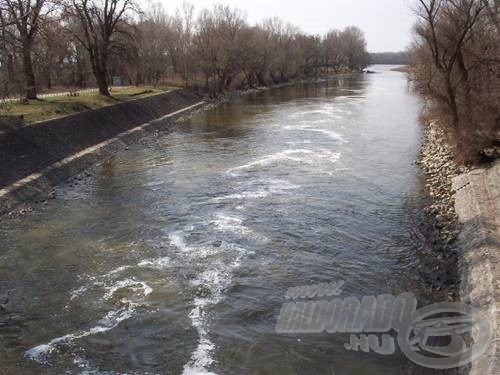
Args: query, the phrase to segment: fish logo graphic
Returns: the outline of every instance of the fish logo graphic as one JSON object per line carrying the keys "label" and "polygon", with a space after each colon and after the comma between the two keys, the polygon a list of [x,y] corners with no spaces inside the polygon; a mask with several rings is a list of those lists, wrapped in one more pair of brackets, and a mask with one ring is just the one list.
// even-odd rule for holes
{"label": "fish logo graphic", "polygon": [[417,364],[428,368],[441,369],[449,369],[465,365],[475,360],[485,353],[493,339],[493,331],[490,323],[484,314],[479,310],[471,306],[454,302],[445,302],[430,305],[416,311],[401,327],[398,334],[398,342],[401,349],[408,358]]}

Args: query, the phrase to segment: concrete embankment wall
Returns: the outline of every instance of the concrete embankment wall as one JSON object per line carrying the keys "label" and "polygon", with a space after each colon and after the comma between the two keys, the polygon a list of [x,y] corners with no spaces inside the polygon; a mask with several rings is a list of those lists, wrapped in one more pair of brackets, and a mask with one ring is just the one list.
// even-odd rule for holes
{"label": "concrete embankment wall", "polygon": [[461,282],[460,292],[461,302],[474,306],[481,310],[492,324],[493,332],[493,341],[485,355],[471,364],[470,374],[479,375],[500,374],[500,314],[500,203],[500,161],[488,168],[477,169],[453,179],[453,188],[455,192],[455,209],[463,226],[458,242],[460,264]]}
{"label": "concrete embankment wall", "polygon": [[157,126],[163,126],[173,117],[200,104],[201,99],[187,90],[178,90],[166,93],[81,113],[16,129],[10,130],[0,134],[0,214],[7,212],[26,200],[49,190],[66,179],[80,172],[99,160],[113,153],[146,134]]}

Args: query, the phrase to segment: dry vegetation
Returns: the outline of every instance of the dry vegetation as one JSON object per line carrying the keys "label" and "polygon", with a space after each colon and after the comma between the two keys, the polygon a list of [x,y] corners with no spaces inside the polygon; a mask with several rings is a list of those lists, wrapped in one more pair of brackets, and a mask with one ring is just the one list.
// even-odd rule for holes
{"label": "dry vegetation", "polygon": [[0,96],[22,96],[32,101],[41,90],[50,90],[53,86],[79,88],[98,86],[101,95],[109,96],[108,87],[113,77],[119,76],[129,85],[157,85],[169,81],[180,81],[214,97],[228,90],[272,84],[299,77],[312,76],[331,71],[337,72],[359,70],[366,66],[368,59],[364,34],[357,27],[348,27],[342,31],[334,30],[323,36],[305,34],[296,27],[277,19],[270,19],[258,25],[249,25],[240,11],[218,5],[209,10],[202,10],[195,19],[193,6],[186,5],[174,15],[167,15],[159,5],[144,12],[131,0],[0,0]]}
{"label": "dry vegetation", "polygon": [[417,38],[412,50],[412,57],[415,65],[411,72],[416,86],[430,101],[433,113],[439,120],[454,147],[457,160],[465,164],[472,164],[493,159],[499,156],[500,136],[500,0],[418,0],[418,9],[419,21],[415,29]]}

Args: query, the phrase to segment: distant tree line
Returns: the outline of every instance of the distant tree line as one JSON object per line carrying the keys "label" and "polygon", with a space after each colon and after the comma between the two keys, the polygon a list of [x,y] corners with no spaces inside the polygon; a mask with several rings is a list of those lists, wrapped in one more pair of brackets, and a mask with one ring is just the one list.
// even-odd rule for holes
{"label": "distant tree line", "polygon": [[500,144],[500,0],[418,0],[418,11],[419,20],[415,28],[416,39],[411,52],[414,65],[413,78],[417,88],[430,99],[435,113],[455,144],[458,158],[464,162],[471,163],[480,161],[496,155],[494,151]]}
{"label": "distant tree line", "polygon": [[409,53],[406,51],[402,51],[398,52],[388,52],[370,53],[369,55],[371,64],[381,64],[406,65],[410,63]]}
{"label": "distant tree line", "polygon": [[174,15],[168,15],[158,4],[146,11],[140,10],[132,0],[0,0],[0,97],[19,95],[29,99],[36,99],[38,91],[64,87],[82,88],[96,85],[102,95],[109,95],[109,86],[114,76],[122,76],[126,83],[136,85],[149,84],[156,85],[170,81],[177,81],[216,96],[226,90],[281,82],[300,77],[315,76],[322,73],[361,70],[370,62],[363,33],[358,27],[348,27],[343,30],[334,30],[323,36],[303,34],[297,27],[275,18],[250,26],[240,11],[220,5],[202,11],[195,18],[193,6],[187,4]]}

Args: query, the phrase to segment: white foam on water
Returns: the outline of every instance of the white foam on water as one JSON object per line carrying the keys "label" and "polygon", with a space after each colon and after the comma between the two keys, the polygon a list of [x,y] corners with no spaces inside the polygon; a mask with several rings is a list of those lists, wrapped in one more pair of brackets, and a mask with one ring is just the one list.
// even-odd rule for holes
{"label": "white foam on water", "polygon": [[41,364],[48,364],[48,358],[58,347],[66,345],[72,345],[75,340],[88,336],[105,332],[111,330],[120,324],[121,322],[130,318],[134,315],[135,311],[133,307],[131,305],[127,308],[111,311],[98,321],[95,326],[87,330],[69,334],[53,339],[48,343],[39,345],[30,349],[25,352],[26,357]]}
{"label": "white foam on water", "polygon": [[134,266],[121,266],[111,270],[108,274],[108,275],[112,275],[123,272],[124,271],[133,267]]}
{"label": "white foam on water", "polygon": [[287,117],[294,119],[299,117],[310,116],[315,114],[319,114],[328,115],[331,113],[329,110],[321,109],[312,109],[314,110],[309,110],[297,112],[291,114]]}
{"label": "white foam on water", "polygon": [[[109,277],[120,273],[128,269],[133,268],[133,266],[121,266],[109,272],[105,275],[103,275],[96,277],[90,277],[91,280],[95,280],[91,284],[82,286],[70,292],[70,300],[73,300],[81,296],[87,292],[89,288],[96,287],[102,287],[107,291],[104,296],[105,300],[109,298],[109,293],[113,294],[117,290],[124,287],[128,286],[132,286],[132,290],[136,291],[140,289],[149,294],[151,288],[145,283],[140,281],[136,281],[131,279],[122,280],[108,287],[109,281]],[[140,288],[136,287],[140,284]]]}
{"label": "white foam on water", "polygon": [[[133,268],[133,266],[125,265],[126,266],[121,266],[114,269],[110,271],[105,275],[97,276],[87,276],[88,279],[93,280],[92,284],[82,286],[78,288],[71,291],[70,300],[73,300],[83,295],[88,291],[90,287],[100,286],[104,286],[107,284],[103,281],[98,281],[106,278],[120,273],[128,269]],[[80,276],[77,278],[81,279],[84,277]]]}
{"label": "white foam on water", "polygon": [[144,295],[142,296],[147,296],[152,293],[153,289],[149,285],[144,282],[133,279],[125,279],[117,282],[112,285],[105,288],[106,292],[103,297],[108,300],[112,298],[117,291],[121,289],[129,289],[135,292],[139,291]]}
{"label": "white foam on water", "polygon": [[220,231],[238,233],[236,234],[246,235],[252,233],[253,231],[243,225],[243,221],[240,217],[232,216],[222,213],[218,213],[215,215],[215,219],[210,222],[213,225]]}
{"label": "white foam on water", "polygon": [[[42,364],[49,364],[49,357],[62,346],[76,347],[74,343],[75,341],[84,337],[103,333],[111,330],[116,327],[122,322],[132,317],[136,314],[136,309],[143,304],[137,302],[137,294],[143,299],[154,291],[146,282],[130,278],[117,281],[113,281],[112,277],[134,266],[121,266],[116,268],[104,275],[94,276],[86,275],[86,279],[90,281],[89,285],[84,285],[70,292],[70,300],[74,300],[87,292],[90,288],[97,287],[104,289],[102,299],[110,301],[119,290],[126,289],[134,293],[135,298],[131,299],[124,297],[120,297],[120,308],[109,312],[102,318],[96,322],[94,326],[87,330],[82,330],[59,337],[53,339],[47,343],[36,346],[26,351],[24,355],[28,358]],[[74,364],[83,370],[81,373],[89,374],[100,373],[98,369],[93,368],[87,360],[73,352]],[[137,266],[144,266],[159,267],[165,265],[168,258],[161,258],[140,262]],[[78,278],[83,279],[83,275]]]}
{"label": "white foam on water", "polygon": [[[104,317],[97,321],[96,325],[87,330],[80,331],[55,338],[45,344],[39,345],[25,352],[26,357],[42,364],[49,364],[49,356],[61,346],[73,345],[74,341],[90,335],[94,335],[106,332],[118,326],[121,322],[130,318],[136,313],[136,307],[140,305],[125,298],[121,298],[121,302],[125,307],[108,312]],[[144,297],[152,293],[152,288],[144,282],[132,279],[125,279],[116,282],[107,287],[103,281],[96,281],[93,285],[104,286],[105,290],[103,298],[107,300],[111,299],[118,290],[126,288],[134,292],[138,292]],[[71,300],[84,293],[89,289],[86,285],[72,291]]]}
{"label": "white foam on water", "polygon": [[192,259],[203,259],[209,256],[219,253],[221,249],[216,247],[210,246],[189,246],[185,243],[184,236],[182,231],[177,231],[169,234],[169,238],[172,245],[176,247],[181,251],[188,257]]}
{"label": "white foam on water", "polygon": [[189,362],[183,367],[183,375],[214,375],[216,374],[206,369],[206,368],[211,365],[214,361],[210,354],[215,348],[215,345],[209,339],[207,330],[203,328],[202,324],[195,325],[196,323],[201,321],[200,317],[202,316],[201,308],[201,304],[200,304],[190,312],[189,316],[197,330],[199,338],[199,341],[196,349],[192,354]]}
{"label": "white foam on water", "polygon": [[287,125],[283,127],[283,129],[288,130],[292,130],[296,131],[299,130],[303,131],[316,132],[324,134],[330,138],[338,141],[345,142],[343,138],[339,133],[326,129],[315,127],[311,127],[313,126],[306,124],[302,124],[304,125],[297,125],[295,126],[291,125]]}
{"label": "white foam on water", "polygon": [[[241,259],[245,250],[233,244],[223,243],[217,247],[217,251],[232,252],[224,255],[222,259],[209,260],[199,259],[198,255],[201,251],[202,257],[210,246],[188,246],[180,232],[174,232],[171,236],[172,244],[177,244],[181,251],[186,252],[193,262],[199,261],[195,264],[206,269],[197,274],[196,278],[189,283],[205,295],[201,297],[195,297],[193,301],[193,307],[189,314],[192,324],[198,334],[198,343],[189,360],[185,365],[183,371],[184,375],[201,374],[214,374],[207,369],[214,361],[212,353],[215,349],[215,344],[210,340],[208,326],[210,319],[208,312],[209,307],[215,305],[224,298],[224,292],[231,284],[233,272],[240,264]],[[243,219],[222,214],[217,216],[215,222],[223,228],[229,230],[239,230],[242,226]]]}
{"label": "white foam on water", "polygon": [[242,237],[251,239],[256,240],[262,242],[268,241],[268,238],[255,232],[251,229],[247,227],[243,224],[243,220],[239,217],[229,215],[225,213],[220,212],[215,214],[215,219],[209,222],[217,229],[222,232],[227,232],[236,234]]}
{"label": "white foam on water", "polygon": [[79,297],[84,294],[88,291],[88,286],[82,286],[70,292],[71,296],[70,295],[70,300],[73,300]]}
{"label": "white foam on water", "polygon": [[196,328],[199,338],[198,344],[195,350],[192,354],[189,362],[184,367],[183,374],[212,374],[206,368],[211,365],[214,361],[211,354],[215,348],[215,344],[210,341],[207,330],[205,327],[206,314],[203,310],[209,303],[204,302],[207,299],[197,298],[194,302],[195,307],[191,311],[189,315],[193,326]]}
{"label": "white foam on water", "polygon": [[286,142],[286,144],[295,146],[297,145],[306,144],[310,144],[313,142],[310,140],[303,140],[299,141],[290,141]]}
{"label": "white foam on water", "polygon": [[98,369],[94,368],[95,367],[91,366],[90,361],[80,356],[74,356],[73,361],[74,364],[79,368],[85,370],[80,373],[80,375],[85,374],[98,373]]}
{"label": "white foam on water", "polygon": [[332,163],[336,163],[339,159],[341,155],[339,152],[334,152],[323,148],[318,151],[320,151],[317,155],[318,158],[321,159],[325,159]]}
{"label": "white foam on water", "polygon": [[329,118],[338,119],[343,119],[347,115],[352,115],[353,113],[349,110],[340,107],[335,105],[326,104],[318,108],[302,111],[292,113],[288,117],[291,119],[303,118],[304,117],[310,118],[315,115],[321,115],[325,117],[324,119],[316,120],[311,121],[318,122],[326,122]]}
{"label": "white foam on water", "polygon": [[244,191],[240,193],[235,193],[214,198],[213,199],[214,202],[221,202],[231,200],[236,200],[257,199],[264,198],[270,195],[277,194],[283,194],[290,190],[297,189],[301,187],[284,180],[278,179],[261,179],[259,180],[253,180],[252,184],[258,186],[257,189]]}
{"label": "white foam on water", "polygon": [[138,267],[149,268],[161,270],[166,268],[170,266],[172,260],[168,257],[159,257],[161,258],[141,260],[143,261],[138,263]]}
{"label": "white foam on water", "polygon": [[[78,288],[71,291],[70,292],[70,300],[73,300],[85,294],[90,288],[97,287],[105,287],[106,283],[103,281],[98,281],[98,277],[92,276],[88,276],[88,278],[92,281],[90,284],[81,286]],[[79,277],[80,280],[83,277]]]}
{"label": "white foam on water", "polygon": [[309,155],[314,153],[313,151],[306,149],[290,149],[281,151],[274,154],[268,155],[256,160],[240,166],[233,168],[229,169],[226,173],[231,174],[235,172],[243,170],[250,169],[257,166],[265,166],[273,164],[277,162],[284,161],[302,162],[305,158],[304,159],[304,155]]}
{"label": "white foam on water", "polygon": [[[115,374],[114,370],[113,372],[107,371],[102,371],[91,363],[91,361],[84,357],[73,353],[73,364],[77,366],[79,369],[79,375],[104,375],[104,374],[108,375]],[[66,372],[69,373],[69,371]]]}
{"label": "white foam on water", "polygon": [[337,133],[333,131],[328,130],[319,128],[307,128],[303,130],[321,133],[324,134],[330,138],[343,141],[343,138]]}
{"label": "white foam on water", "polygon": [[[288,150],[271,155],[265,157],[241,166],[229,170],[226,172],[234,175],[236,171],[250,169],[256,166],[264,166],[280,160],[284,160],[296,162],[302,164],[313,165],[319,167],[325,160],[332,163],[337,162],[341,155],[339,152],[335,152],[322,148],[316,150],[298,149]],[[262,190],[253,191],[252,194],[258,194],[264,196],[266,192],[269,193],[269,190]],[[321,129],[322,130],[314,129],[312,130],[315,131],[324,132],[329,134],[331,132]],[[225,197],[220,197],[215,200],[223,200]]]}
{"label": "white foam on water", "polygon": [[262,190],[260,191],[247,191],[240,193],[231,194],[219,197],[214,198],[213,201],[218,202],[228,200],[234,200],[255,199],[264,198],[271,194],[267,191]]}
{"label": "white foam on water", "polygon": [[177,231],[169,234],[169,239],[171,244],[176,247],[182,251],[189,251],[188,247],[185,243],[184,238],[181,231]]}
{"label": "white foam on water", "polygon": [[199,339],[197,347],[191,356],[190,360],[184,367],[183,374],[213,374],[205,368],[211,365],[214,361],[212,354],[215,348],[214,344],[210,339],[207,327],[210,318],[207,313],[207,309],[212,305],[218,304],[224,297],[224,290],[230,285],[232,278],[232,273],[236,267],[240,265],[240,256],[232,264],[226,265],[223,263],[219,265],[219,269],[213,269],[207,270],[201,273],[198,278],[192,281],[192,285],[200,287],[210,291],[210,297],[198,297],[194,299],[193,304],[195,306],[191,311],[189,315],[193,326],[197,331]]}

